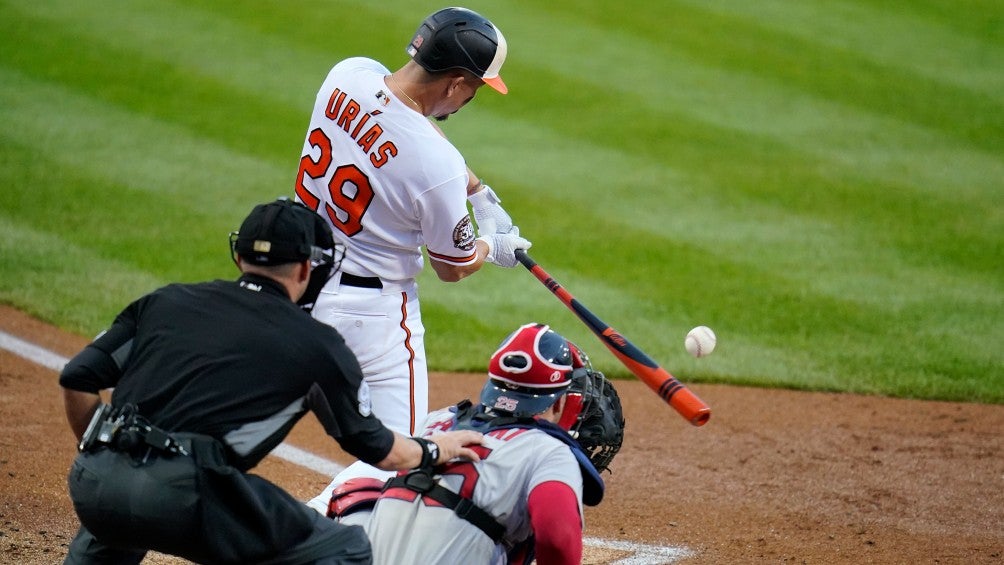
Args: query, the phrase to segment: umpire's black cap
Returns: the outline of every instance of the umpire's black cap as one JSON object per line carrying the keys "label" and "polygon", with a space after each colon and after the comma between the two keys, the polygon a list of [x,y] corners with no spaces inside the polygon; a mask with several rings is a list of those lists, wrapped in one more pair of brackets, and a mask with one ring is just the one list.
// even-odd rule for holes
{"label": "umpire's black cap", "polygon": [[331,231],[318,215],[299,203],[281,197],[276,201],[255,206],[242,224],[238,232],[232,235],[233,251],[246,261],[259,265],[276,265],[307,260],[319,261],[322,251],[321,246],[328,242],[318,240],[323,237],[323,230]]}

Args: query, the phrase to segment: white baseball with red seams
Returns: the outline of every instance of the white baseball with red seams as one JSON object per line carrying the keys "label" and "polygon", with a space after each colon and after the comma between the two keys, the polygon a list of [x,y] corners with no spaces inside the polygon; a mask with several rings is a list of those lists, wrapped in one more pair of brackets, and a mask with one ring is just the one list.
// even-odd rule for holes
{"label": "white baseball with red seams", "polygon": [[698,326],[689,331],[685,339],[685,348],[691,355],[698,358],[710,355],[713,351],[716,345],[717,339],[715,333],[708,326]]}

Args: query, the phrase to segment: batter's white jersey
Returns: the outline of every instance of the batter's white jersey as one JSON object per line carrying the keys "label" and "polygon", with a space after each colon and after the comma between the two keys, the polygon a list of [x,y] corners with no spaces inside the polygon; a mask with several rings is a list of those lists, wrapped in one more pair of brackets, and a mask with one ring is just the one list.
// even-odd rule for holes
{"label": "batter's white jersey", "polygon": [[[384,81],[390,70],[369,58],[349,58],[333,66],[318,91],[304,143],[295,187],[296,199],[317,212],[331,224],[336,241],[347,247],[340,271],[322,289],[311,312],[315,318],[337,329],[358,359],[370,391],[373,411],[389,428],[408,435],[422,422],[428,410],[428,382],[422,321],[415,279],[424,265],[422,246],[432,258],[457,266],[476,262],[475,232],[467,207],[468,170],[462,156],[430,121],[394,94]],[[380,279],[380,288],[352,286],[342,282],[344,274]]]}
{"label": "batter's white jersey", "polygon": [[[502,429],[485,435],[484,446],[478,447],[482,462],[455,462],[448,465],[440,483],[449,489],[471,499],[506,527],[503,544],[497,545],[480,529],[445,507],[431,505],[407,489],[389,489],[378,502],[365,526],[372,545],[375,565],[410,563],[454,565],[459,562],[475,564],[506,563],[505,545],[514,546],[533,534],[527,506],[529,492],[539,484],[549,481],[565,483],[573,489],[579,501],[579,520],[582,515],[582,478],[580,468],[568,445],[542,431],[535,429]],[[454,412],[442,410],[430,414],[426,426],[426,438],[433,430],[446,430],[452,426]]]}
{"label": "batter's white jersey", "polygon": [[463,156],[426,118],[393,93],[383,80],[391,71],[375,60],[359,57],[342,60],[331,69],[317,95],[304,145],[295,190],[297,199],[326,218],[332,226],[336,241],[346,244],[346,255],[341,267],[344,272],[398,283],[415,278],[423,267],[422,246],[436,259],[458,266],[475,262],[475,231],[467,210],[467,169]]}

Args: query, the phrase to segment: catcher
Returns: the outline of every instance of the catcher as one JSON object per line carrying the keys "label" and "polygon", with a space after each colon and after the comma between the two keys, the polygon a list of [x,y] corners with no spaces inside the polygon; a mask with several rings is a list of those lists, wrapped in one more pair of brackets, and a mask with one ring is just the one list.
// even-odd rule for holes
{"label": "catcher", "polygon": [[499,563],[576,564],[582,561],[583,504],[595,506],[603,499],[604,483],[600,476],[618,452],[623,438],[624,419],[617,393],[609,381],[592,367],[583,351],[543,324],[526,324],[506,338],[490,359],[489,376],[477,405],[469,401],[429,414],[423,432],[426,439],[449,430],[475,430],[484,433],[483,444],[473,447],[481,461],[452,461],[429,468],[403,472],[386,482],[371,478],[353,478],[334,489],[327,515],[344,523],[363,525],[371,542],[375,564],[421,563],[426,564],[453,564],[462,555],[465,563]]}

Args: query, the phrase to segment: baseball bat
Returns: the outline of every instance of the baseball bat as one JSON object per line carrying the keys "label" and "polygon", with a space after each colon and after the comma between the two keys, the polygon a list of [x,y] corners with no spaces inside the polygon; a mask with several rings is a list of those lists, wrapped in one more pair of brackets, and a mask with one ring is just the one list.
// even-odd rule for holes
{"label": "baseball bat", "polygon": [[601,320],[566,290],[523,250],[516,250],[515,256],[528,270],[570,309],[600,340],[618,359],[622,364],[694,426],[703,426],[710,418],[710,408],[696,395],[621,334]]}

